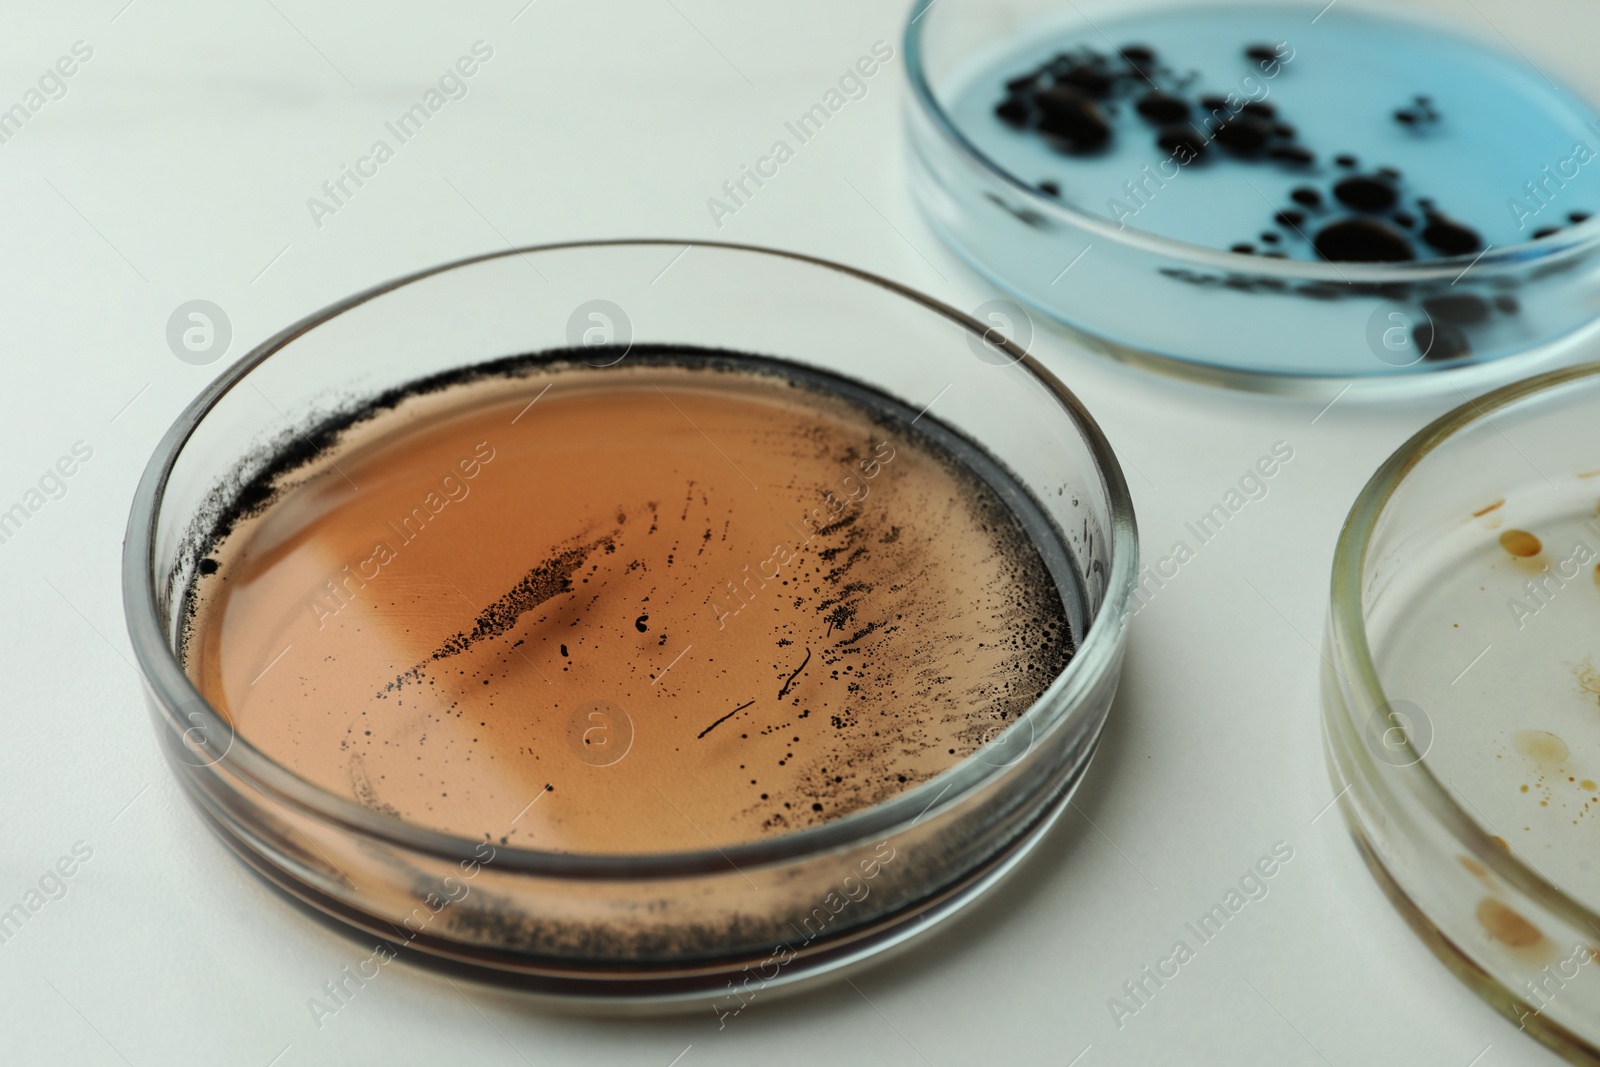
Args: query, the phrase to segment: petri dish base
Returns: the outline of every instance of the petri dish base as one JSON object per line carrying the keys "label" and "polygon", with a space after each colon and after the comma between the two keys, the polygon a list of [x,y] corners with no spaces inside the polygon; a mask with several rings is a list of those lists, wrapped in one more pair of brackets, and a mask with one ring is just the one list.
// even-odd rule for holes
{"label": "petri dish base", "polygon": [[1600,365],[1589,364],[1517,383],[1469,402],[1419,433],[1380,469],[1357,500],[1336,549],[1323,684],[1325,740],[1335,789],[1358,844],[1391,899],[1445,963],[1499,1011],[1571,1058],[1594,1063],[1600,1036],[1600,827],[1600,676],[1594,669],[1600,638],[1600,447]]}
{"label": "petri dish base", "polygon": [[1063,5],[1042,0],[998,9],[975,2],[922,2],[915,9],[904,40],[913,93],[907,116],[912,191],[934,229],[976,269],[1031,308],[1101,342],[1104,350],[1134,362],[1226,385],[1276,391],[1323,390],[1329,380],[1363,379],[1415,390],[1505,377],[1573,354],[1572,336],[1595,318],[1591,300],[1600,245],[1600,172],[1586,162],[1600,155],[1600,111],[1492,36],[1411,8],[1345,2],[1324,13],[1283,1]]}
{"label": "petri dish base", "polygon": [[[859,271],[803,256],[733,245],[644,240],[529,247],[448,264],[365,291],[287,328],[223,373],[181,416],[151,459],[130,517],[123,579],[129,629],[168,762],[217,833],[269,881],[352,931],[416,951],[403,954],[564,1000],[614,1006],[705,1003],[734,1012],[756,992],[819,979],[898,945],[981,894],[1023,856],[1054,819],[1091,762],[1119,674],[1138,550],[1128,493],[1108,444],[1075,397],[1016,346],[929,298]],[[579,573],[538,586],[542,603],[578,603],[706,545],[768,567],[776,548],[738,539],[762,490],[720,446],[712,378],[754,359],[787,382],[826,381],[915,434],[940,434],[980,474],[1040,555],[1073,639],[1071,655],[1014,714],[960,733],[938,759],[825,815],[862,767],[840,763],[787,818],[712,824],[687,816],[726,792],[754,805],[757,771],[679,759],[669,732],[693,723],[682,744],[754,752],[764,723],[729,722],[719,661],[785,603],[752,599],[726,628],[740,587],[706,577],[649,590],[650,605],[605,623],[639,700],[609,723],[531,694],[573,694],[580,619],[531,614],[519,580],[515,611],[496,622],[479,593],[497,511],[520,508],[501,534],[566,521],[573,488],[633,427],[563,441],[555,429],[598,384],[655,399],[648,416],[676,427],[662,445],[744,494],[723,523],[632,567],[627,533],[599,537]],[[805,760],[830,730],[864,737],[931,712],[910,686],[858,683],[856,646],[889,649],[865,602],[854,619],[830,600],[810,623],[838,654],[830,676],[787,638],[770,651],[777,701],[875,699],[883,720],[852,724],[844,710],[795,706],[763,776],[789,775],[782,745]],[[360,465],[395,432],[423,442],[462,424],[448,399],[491,394],[507,418],[474,463],[428,467],[415,492]],[[844,570],[917,539],[920,516],[888,512],[913,468],[897,458],[856,512],[815,532],[872,542],[797,550],[813,573]],[[288,536],[286,501],[381,502],[379,536],[399,550],[314,556],[331,580],[301,592],[309,543]],[[393,656],[355,702],[310,684],[343,647],[317,641],[377,629],[380,653],[423,638],[441,648],[420,673]],[[574,837],[585,815],[568,796],[607,803],[652,781],[667,787],[636,820],[663,833]],[[210,615],[274,574],[296,574],[261,633],[234,647]],[[489,751],[478,744],[495,725],[461,716],[462,686],[511,708],[505,723],[546,732]],[[980,633],[944,633],[953,610],[891,620],[903,632],[939,637],[959,659],[987,658]],[[779,435],[757,425],[739,457],[777,472],[765,492],[790,492],[761,443]],[[540,805],[499,788],[509,771],[560,784]],[[441,777],[428,790],[395,784],[411,753]],[[979,691],[923,684],[958,719]],[[276,715],[310,715],[306,730],[280,729],[251,705],[274,694]],[[194,628],[219,635],[222,658],[188,660]],[[1043,628],[1012,650],[1030,670],[1052,638]],[[633,743],[613,759],[596,729],[624,723]],[[658,520],[665,531],[691,503],[680,480]],[[833,472],[846,486],[872,476],[854,459]],[[621,527],[628,519],[610,504],[599,520]],[[429,541],[458,530],[461,552]],[[697,650],[658,643],[668,630]],[[390,508],[415,496],[428,510]],[[812,590],[790,588],[796,610]]]}

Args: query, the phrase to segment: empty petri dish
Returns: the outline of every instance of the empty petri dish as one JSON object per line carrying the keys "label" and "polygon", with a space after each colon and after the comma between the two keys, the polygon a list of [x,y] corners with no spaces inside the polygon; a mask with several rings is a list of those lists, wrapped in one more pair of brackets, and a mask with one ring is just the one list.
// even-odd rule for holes
{"label": "empty petri dish", "polygon": [[973,0],[922,0],[906,33],[913,193],[938,232],[977,269],[1032,305],[1130,360],[1241,386],[1282,389],[1326,378],[1409,379],[1439,371],[1475,369],[1509,357],[1553,358],[1570,335],[1592,320],[1600,228],[1600,117],[1592,103],[1560,84],[1558,70],[1496,34],[1392,5],[1256,3],[1015,4],[999,8]]}
{"label": "empty petri dish", "polygon": [[1588,1063],[1600,1041],[1600,703],[1600,421],[1600,364],[1588,364],[1519,382],[1466,404],[1424,429],[1384,464],[1356,500],[1336,549],[1323,685],[1325,740],[1335,787],[1357,843],[1391,900],[1450,968],[1523,1030]]}
{"label": "empty petri dish", "polygon": [[1093,756],[1120,670],[1137,548],[1127,491],[1107,443],[1075,398],[1012,342],[925,297],[847,267],[742,246],[628,241],[521,249],[449,264],[360,293],[280,332],[225,373],[182,414],[151,460],[130,520],[124,571],[129,626],[169,761],[214,830],[270,881],[343,926],[411,955],[577,1002],[709,1001],[725,1016],[767,989],[821,976],[895,946],[971,900],[1013,866],[1059,814]]}

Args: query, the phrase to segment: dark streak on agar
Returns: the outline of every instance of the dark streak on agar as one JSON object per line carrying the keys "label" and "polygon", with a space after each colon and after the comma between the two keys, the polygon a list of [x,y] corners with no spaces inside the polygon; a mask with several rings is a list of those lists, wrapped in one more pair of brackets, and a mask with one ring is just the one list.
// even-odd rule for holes
{"label": "dark streak on agar", "polygon": [[429,658],[438,661],[465,652],[480,640],[501,636],[513,628],[522,615],[558,595],[572,591],[572,576],[596,548],[613,545],[613,537],[607,536],[568,549],[535,566],[511,589],[479,614],[472,629],[458,634],[446,640]]}
{"label": "dark streak on agar", "polygon": [[717,726],[731,718],[743,710],[753,705],[756,701],[752,699],[729,712],[712,723],[697,735],[697,739],[702,739],[708,734]]}
{"label": "dark streak on agar", "polygon": [[810,661],[812,654],[811,648],[807,647],[805,657],[800,665],[796,669],[787,679],[781,688],[778,694],[778,699],[783,699],[788,693],[792,685],[798,676]]}

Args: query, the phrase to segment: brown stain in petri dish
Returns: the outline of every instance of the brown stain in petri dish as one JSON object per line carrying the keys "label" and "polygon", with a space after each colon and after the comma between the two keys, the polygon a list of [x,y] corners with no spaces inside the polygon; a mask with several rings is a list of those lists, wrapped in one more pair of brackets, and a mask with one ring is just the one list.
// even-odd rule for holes
{"label": "brown stain in petri dish", "polygon": [[1557,735],[1548,731],[1533,729],[1525,729],[1514,732],[1512,736],[1513,744],[1520,753],[1543,766],[1557,767],[1563,764],[1570,757],[1570,749],[1566,742]]}
{"label": "brown stain in petri dish", "polygon": [[1527,531],[1515,529],[1508,529],[1499,534],[1499,544],[1512,556],[1525,559],[1538,555],[1542,550],[1542,544],[1537,536]]}
{"label": "brown stain in petri dish", "polygon": [[1506,501],[1504,498],[1500,498],[1483,508],[1473,513],[1473,518],[1481,518],[1495,511],[1504,505]]}
{"label": "brown stain in petri dish", "polygon": [[185,663],[203,691],[251,743],[308,780],[376,810],[461,836],[560,851],[615,853],[706,849],[814,826],[891,798],[951,768],[1018,719],[1065,666],[1074,649],[1059,589],[1016,515],[968,465],[918,426],[848,398],[771,375],[633,363],[601,373],[579,368],[461,386],[377,416],[318,473],[289,472],[283,491],[221,541],[216,573],[201,578]]}
{"label": "brown stain in petri dish", "polygon": [[1544,941],[1544,936],[1537,926],[1530,922],[1509,906],[1491,897],[1484,897],[1476,908],[1477,921],[1490,938],[1508,947],[1516,949],[1530,949]]}
{"label": "brown stain in petri dish", "polygon": [[1573,668],[1573,674],[1581,690],[1586,694],[1595,698],[1600,705],[1600,671],[1597,671],[1591,659],[1586,659]]}
{"label": "brown stain in petri dish", "polygon": [[1497,892],[1498,888],[1495,884],[1489,871],[1482,863],[1471,856],[1458,856],[1458,863],[1490,893]]}

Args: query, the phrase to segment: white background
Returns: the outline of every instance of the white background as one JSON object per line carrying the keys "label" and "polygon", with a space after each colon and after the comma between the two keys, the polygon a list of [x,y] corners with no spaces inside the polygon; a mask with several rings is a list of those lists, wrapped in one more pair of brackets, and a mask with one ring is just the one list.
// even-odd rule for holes
{"label": "white background", "polygon": [[[128,657],[118,585],[120,539],[135,480],[164,428],[219,367],[182,364],[166,347],[165,320],[180,302],[209,298],[232,317],[234,358],[281,326],[361,287],[422,266],[515,243],[626,236],[714,237],[799,250],[873,269],[967,309],[994,295],[936,242],[906,197],[900,115],[905,98],[900,3],[535,0],[391,6],[248,0],[227,5],[159,0],[10,5],[0,20],[0,108],[16,100],[79,39],[95,55],[0,153],[0,286],[4,381],[0,396],[0,507],[10,506],[79,439],[95,455],[0,553],[0,648],[5,649],[0,771],[0,909],[12,905],[80,839],[94,856],[0,953],[0,1062],[91,1064],[463,1062],[698,1067],[711,1064],[1433,1064],[1452,1067],[1554,1062],[1449,976],[1387,905],[1332,810],[1318,727],[1318,651],[1332,546],[1347,507],[1373,468],[1414,430],[1463,398],[1380,403],[1351,394],[1290,401],[1168,381],[1117,365],[1047,333],[1033,347],[1091,407],[1123,459],[1151,561],[1279,440],[1295,458],[1137,617],[1125,676],[1100,755],[1072,808],[1019,872],[977,907],[906,955],[812,994],[754,1005],[720,1031],[711,1009],[665,1020],[595,1020],[536,1009],[509,995],[393,964],[318,1029],[306,1004],[326,980],[370,954],[284,904],[203,829],[162,762]],[[897,58],[746,207],[716,230],[705,202],[881,38]],[[477,39],[495,50],[471,86],[319,229],[305,203]],[[1499,26],[1538,61],[1588,89],[1600,14],[1580,1],[1439,0],[1462,19]],[[1117,1028],[1106,1003],[1280,840],[1295,858],[1146,1008]]]}

